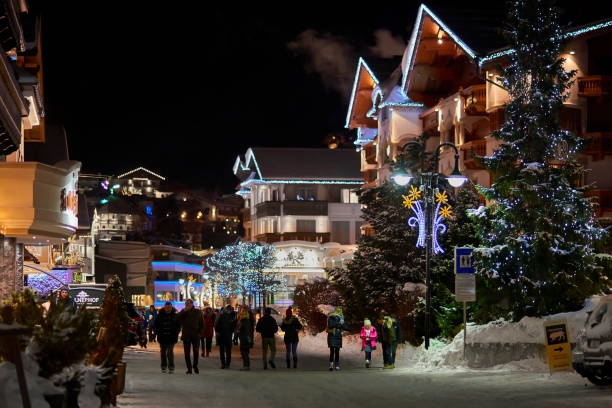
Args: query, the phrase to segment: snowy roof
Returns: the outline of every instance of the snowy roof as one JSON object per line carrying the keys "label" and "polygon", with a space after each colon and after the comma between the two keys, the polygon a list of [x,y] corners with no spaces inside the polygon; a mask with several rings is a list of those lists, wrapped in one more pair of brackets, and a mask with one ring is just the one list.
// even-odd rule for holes
{"label": "snowy roof", "polygon": [[360,155],[352,149],[300,148],[249,148],[243,162],[238,158],[234,167],[234,172],[241,181],[250,179],[269,180],[307,180],[362,181],[363,178],[360,171]]}

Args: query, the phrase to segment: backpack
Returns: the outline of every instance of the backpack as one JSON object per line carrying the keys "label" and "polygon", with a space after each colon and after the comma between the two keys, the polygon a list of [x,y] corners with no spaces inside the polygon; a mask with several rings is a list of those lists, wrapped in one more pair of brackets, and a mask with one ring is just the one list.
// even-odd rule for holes
{"label": "backpack", "polygon": [[326,332],[329,334],[335,335],[336,334],[338,329],[336,328],[330,328],[330,321],[333,317],[334,316],[329,316],[327,320],[327,325]]}

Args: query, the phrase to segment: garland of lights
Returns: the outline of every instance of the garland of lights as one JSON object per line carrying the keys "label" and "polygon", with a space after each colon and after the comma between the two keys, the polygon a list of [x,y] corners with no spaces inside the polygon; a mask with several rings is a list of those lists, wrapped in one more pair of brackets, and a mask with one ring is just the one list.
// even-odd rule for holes
{"label": "garland of lights", "polygon": [[[415,216],[409,218],[408,223],[409,227],[415,227],[418,222],[419,228],[419,232],[416,247],[425,247],[426,226],[425,215],[420,200],[421,192],[422,191],[411,185],[409,196],[403,195],[403,206],[413,210]],[[451,216],[451,207],[448,203],[448,198],[445,191],[441,193],[437,192],[436,197],[437,204],[432,227],[432,236],[433,250],[434,254],[445,253],[438,241],[438,233],[443,234],[447,229],[446,225],[442,223],[443,219]]]}

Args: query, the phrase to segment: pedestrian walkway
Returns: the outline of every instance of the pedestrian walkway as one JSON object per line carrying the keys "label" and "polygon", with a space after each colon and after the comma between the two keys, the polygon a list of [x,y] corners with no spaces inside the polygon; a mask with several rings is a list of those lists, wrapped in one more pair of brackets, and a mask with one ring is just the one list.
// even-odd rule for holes
{"label": "pedestrian walkway", "polygon": [[[328,349],[300,353],[298,369],[286,369],[284,363],[284,343],[277,337],[277,369],[262,370],[260,342],[252,350],[251,372],[239,371],[241,361],[238,347],[233,348],[231,370],[220,370],[218,348],[214,347],[210,358],[200,358],[200,375],[186,375],[182,344],[178,344],[175,349],[176,372],[172,375],[160,373],[159,348],[156,343],[149,343],[148,349],[128,348],[123,356],[128,365],[125,392],[117,399],[120,407],[141,408],[156,408],[200,406],[208,408],[246,406],[250,408],[332,407],[336,408],[380,406],[390,407],[411,406],[423,408],[454,407],[510,407],[515,408],[545,406],[559,408],[583,406],[609,408],[612,400],[612,389],[599,388],[587,384],[576,375],[564,374],[553,377],[543,373],[492,371],[453,371],[445,370],[425,372],[406,368],[382,370],[382,360],[374,360],[376,368],[364,369],[361,355],[341,355],[342,371],[328,372]],[[369,404],[364,401],[376,401]]]}

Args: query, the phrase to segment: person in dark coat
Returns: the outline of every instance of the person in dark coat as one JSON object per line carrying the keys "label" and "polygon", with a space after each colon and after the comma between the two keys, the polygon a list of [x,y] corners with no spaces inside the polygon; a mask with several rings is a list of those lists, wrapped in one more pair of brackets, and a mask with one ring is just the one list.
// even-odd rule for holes
{"label": "person in dark coat", "polygon": [[391,364],[394,368],[395,361],[397,348],[399,344],[403,342],[403,334],[400,326],[400,322],[396,314],[391,314],[392,326],[395,335],[395,339],[391,344]]}
{"label": "person in dark coat", "polygon": [[214,331],[214,327],[215,317],[213,311],[211,307],[207,307],[203,312],[204,324],[204,328],[201,337],[202,357],[208,357],[212,348],[212,340]]}
{"label": "person in dark coat", "polygon": [[232,339],[236,326],[236,322],[232,306],[228,304],[219,314],[215,323],[215,327],[217,343],[219,345],[220,349],[221,369],[229,369],[231,361]]}
{"label": "person in dark coat", "polygon": [[67,287],[62,287],[57,298],[57,304],[62,303],[66,304],[66,306],[70,308],[71,312],[73,313],[77,311],[77,305],[73,298],[71,298]]}
{"label": "person in dark coat", "polygon": [[[181,339],[183,342],[185,358],[187,369],[186,374],[192,374],[192,368],[194,373],[199,374],[198,364],[200,337],[204,327],[204,321],[202,312],[198,309],[194,309],[193,300],[187,299],[183,310],[177,314],[177,320],[181,323],[182,329]],[[191,350],[193,350],[193,363],[190,354]]]}
{"label": "person in dark coat", "polygon": [[239,309],[236,320],[237,321],[236,328],[236,334],[240,342],[240,350],[243,362],[243,366],[240,370],[250,370],[250,362],[249,353],[254,344],[254,339],[255,319],[253,314],[248,305],[242,305]]}
{"label": "person in dark coat", "polygon": [[286,311],[285,316],[281,324],[281,330],[284,331],[284,341],[286,348],[286,364],[287,368],[290,368],[291,354],[293,355],[293,367],[297,369],[297,348],[299,340],[298,331],[302,329],[303,327],[299,321],[292,313],[292,309],[290,306]]}
{"label": "person in dark coat", "polygon": [[327,327],[328,338],[327,339],[328,346],[330,350],[330,355],[329,359],[330,363],[329,371],[340,370],[339,361],[339,351],[342,346],[342,330],[348,331],[350,330],[345,324],[342,308],[338,307],[328,316]]}
{"label": "person in dark coat", "polygon": [[155,320],[157,316],[157,311],[154,305],[151,305],[147,311],[145,315],[145,321],[148,322],[148,326],[149,340],[151,342],[155,342],[155,332],[154,328],[155,324]]}
{"label": "person in dark coat", "polygon": [[393,327],[393,322],[391,317],[387,315],[383,312],[378,320],[379,328],[380,326],[379,333],[381,337],[381,343],[383,351],[383,361],[385,369],[390,369],[394,368],[392,358],[392,345],[396,338],[395,331]]}
{"label": "person in dark coat", "polygon": [[[266,307],[264,316],[258,321],[256,329],[259,334],[260,332],[262,339],[262,356],[264,369],[267,369],[268,362],[273,369],[276,368],[274,360],[275,360],[276,349],[275,342],[275,335],[279,329],[275,319],[271,315],[271,309]],[[270,357],[268,361],[267,357],[267,349],[270,348]]]}
{"label": "person in dark coat", "polygon": [[174,347],[178,340],[178,335],[180,330],[180,326],[176,318],[176,309],[174,309],[171,302],[166,302],[163,308],[159,312],[154,325],[158,343],[160,344],[161,360],[161,369],[164,374],[168,368],[171,375],[174,371]]}

